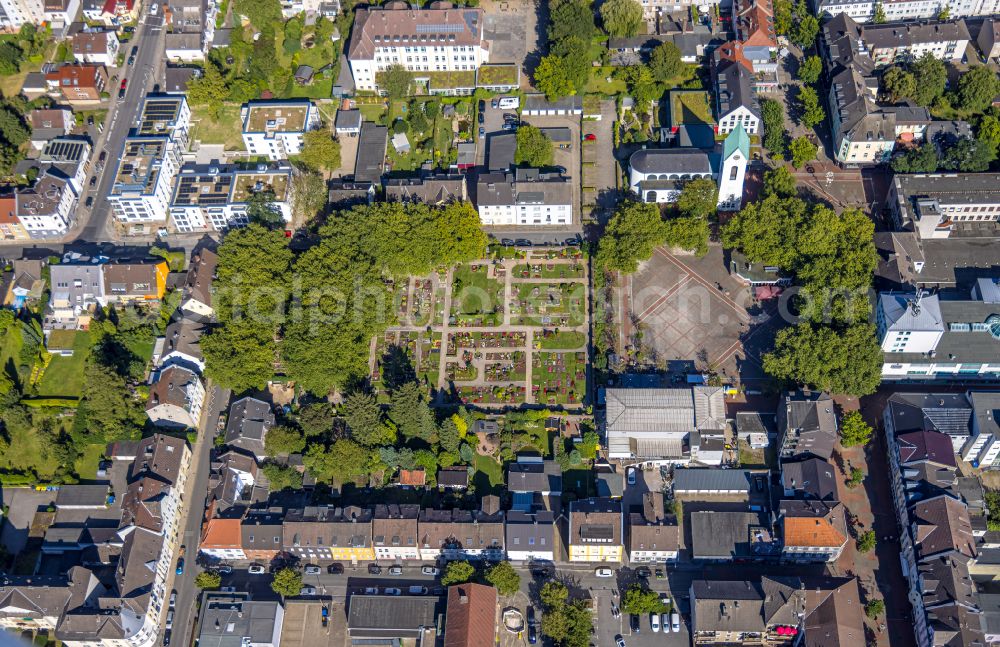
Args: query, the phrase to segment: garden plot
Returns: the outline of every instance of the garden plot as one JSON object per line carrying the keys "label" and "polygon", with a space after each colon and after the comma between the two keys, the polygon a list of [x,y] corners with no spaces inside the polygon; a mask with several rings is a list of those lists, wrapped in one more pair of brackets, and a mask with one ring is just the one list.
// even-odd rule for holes
{"label": "garden plot", "polygon": [[458,349],[495,348],[517,348],[524,347],[527,342],[527,334],[523,332],[458,332],[449,334],[447,354],[452,356]]}
{"label": "garden plot", "polygon": [[586,352],[567,353],[538,352],[533,355],[532,374],[532,389],[534,402],[551,405],[580,405],[586,390]]}
{"label": "garden plot", "polygon": [[503,323],[504,299],[504,282],[498,279],[491,265],[483,264],[462,265],[455,271],[452,287],[452,301],[451,324],[458,326],[485,326],[494,327]]}
{"label": "garden plot", "polygon": [[511,308],[511,322],[519,325],[550,326],[579,326],[585,322],[585,302],[586,286],[581,283],[525,283],[516,285],[516,292]]}

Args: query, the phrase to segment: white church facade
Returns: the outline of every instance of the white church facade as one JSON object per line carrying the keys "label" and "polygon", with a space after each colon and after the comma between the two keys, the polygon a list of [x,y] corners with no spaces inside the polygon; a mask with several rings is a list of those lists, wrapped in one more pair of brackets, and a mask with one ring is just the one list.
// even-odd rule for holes
{"label": "white church facade", "polygon": [[724,211],[741,209],[744,183],[749,159],[749,137],[742,125],[737,125],[724,141],[711,150],[689,147],[646,149],[634,152],[629,161],[630,170],[629,181],[631,190],[636,193],[643,202],[658,203],[668,203],[676,201],[684,185],[691,180],[699,178],[710,178],[716,180],[718,187],[718,208]]}

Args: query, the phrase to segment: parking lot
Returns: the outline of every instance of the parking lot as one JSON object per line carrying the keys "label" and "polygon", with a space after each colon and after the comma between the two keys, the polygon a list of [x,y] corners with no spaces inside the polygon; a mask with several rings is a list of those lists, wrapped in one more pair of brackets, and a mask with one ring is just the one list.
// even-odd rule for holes
{"label": "parking lot", "polygon": [[583,142],[581,178],[582,193],[581,198],[581,217],[603,222],[611,215],[617,202],[617,184],[620,173],[620,168],[613,154],[613,130],[616,120],[615,102],[609,99],[601,100],[601,120],[584,120],[582,126],[584,135],[593,134],[597,140]]}

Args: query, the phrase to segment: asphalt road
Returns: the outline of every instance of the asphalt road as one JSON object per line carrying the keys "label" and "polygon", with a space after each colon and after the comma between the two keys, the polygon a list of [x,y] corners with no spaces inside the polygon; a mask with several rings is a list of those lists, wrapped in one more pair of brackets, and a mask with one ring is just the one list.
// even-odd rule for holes
{"label": "asphalt road", "polygon": [[191,472],[184,498],[187,503],[180,541],[186,548],[184,573],[174,577],[173,587],[177,594],[171,644],[180,647],[187,647],[191,640],[196,618],[195,602],[199,593],[193,582],[198,569],[195,564],[202,521],[206,503],[209,468],[209,455],[220,415],[228,406],[230,391],[215,386],[209,391],[199,431],[199,439],[193,449]]}
{"label": "asphalt road", "polygon": [[125,47],[126,57],[134,45],[138,47],[135,64],[120,68],[117,82],[108,89],[113,97],[117,97],[120,81],[126,78],[128,82],[124,99],[115,101],[109,111],[102,142],[98,141],[95,148],[107,153],[104,168],[99,179],[92,209],[83,215],[86,220],[77,238],[88,241],[114,240],[111,206],[107,198],[113,184],[117,162],[122,156],[125,138],[137,121],[143,98],[155,83],[164,57],[163,37],[164,33],[162,10],[154,16],[143,10],[134,38]]}

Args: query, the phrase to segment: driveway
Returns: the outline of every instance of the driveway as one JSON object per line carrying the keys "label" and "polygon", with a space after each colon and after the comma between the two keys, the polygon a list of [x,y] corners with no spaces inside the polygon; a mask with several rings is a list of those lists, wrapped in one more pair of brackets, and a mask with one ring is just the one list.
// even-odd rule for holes
{"label": "driveway", "polygon": [[613,145],[613,130],[616,120],[615,102],[609,99],[601,100],[601,120],[584,120],[582,124],[583,135],[592,134],[597,137],[596,141],[582,143],[582,192],[581,217],[589,217],[592,221],[605,222],[616,206],[618,195],[617,186],[620,173],[620,168],[614,156]]}

